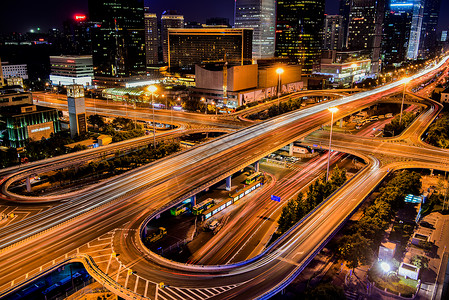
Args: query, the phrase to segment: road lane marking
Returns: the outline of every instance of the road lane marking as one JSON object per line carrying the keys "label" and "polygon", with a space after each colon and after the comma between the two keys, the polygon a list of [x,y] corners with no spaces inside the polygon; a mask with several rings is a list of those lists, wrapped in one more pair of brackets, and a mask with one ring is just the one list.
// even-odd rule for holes
{"label": "road lane marking", "polygon": [[149,281],[148,283],[148,280],[144,280],[146,281],[144,295],[142,296],[147,297],[148,285]]}
{"label": "road lane marking", "polygon": [[129,270],[125,273],[127,274],[126,276],[125,285],[124,283],[124,288],[127,289],[127,287],[129,276]]}
{"label": "road lane marking", "polygon": [[118,282],[120,272],[121,268],[122,265],[120,263],[119,268],[117,272],[116,280],[114,281]]}
{"label": "road lane marking", "polygon": [[137,288],[139,279],[141,277],[137,276],[136,275],[136,280],[134,289],[134,293],[136,293]]}
{"label": "road lane marking", "polygon": [[[195,300],[197,299],[188,294],[184,291],[182,289],[176,288],[175,289],[177,290],[188,297],[189,298]],[[189,291],[188,288],[187,291]]]}

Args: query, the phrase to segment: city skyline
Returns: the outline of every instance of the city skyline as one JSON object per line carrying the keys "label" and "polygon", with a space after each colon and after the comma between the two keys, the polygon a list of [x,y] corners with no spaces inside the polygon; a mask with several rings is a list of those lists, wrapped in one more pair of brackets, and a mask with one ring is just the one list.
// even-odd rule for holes
{"label": "city skyline", "polygon": [[[78,13],[88,14],[88,0],[71,2],[52,0],[46,0],[37,2],[29,1],[24,1],[27,9],[23,10],[24,3],[10,1],[3,4],[3,8],[0,14],[0,33],[20,32],[24,33],[34,28],[41,28],[45,32],[51,28],[62,28],[62,22],[72,17]],[[227,0],[216,2],[204,0],[196,0],[194,5],[190,2],[175,0],[160,1],[150,0],[145,0],[145,6],[149,6],[151,12],[156,12],[159,17],[164,10],[176,9],[185,16],[187,20],[204,22],[209,17],[228,17],[233,24],[234,12],[234,0]],[[339,2],[334,0],[326,0],[326,14],[338,14],[338,10]],[[445,18],[440,18],[438,30],[449,29],[449,19]],[[449,2],[442,0],[441,9],[442,12],[449,11]],[[17,21],[17,14],[11,14],[10,11],[20,12],[21,20]],[[202,14],[198,15],[198,6],[203,9]]]}

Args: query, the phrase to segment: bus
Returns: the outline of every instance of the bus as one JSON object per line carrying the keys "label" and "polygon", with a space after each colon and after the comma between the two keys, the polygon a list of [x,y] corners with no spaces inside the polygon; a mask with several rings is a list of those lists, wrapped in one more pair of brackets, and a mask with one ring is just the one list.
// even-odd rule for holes
{"label": "bus", "polygon": [[202,212],[207,210],[215,204],[214,199],[210,198],[208,198],[200,203],[194,206],[193,205],[192,212],[194,215],[198,215],[202,214]]}
{"label": "bus", "polygon": [[245,182],[247,184],[252,184],[254,182],[262,175],[261,172],[256,172],[252,174],[253,175],[248,176]]}
{"label": "bus", "polygon": [[171,215],[176,216],[186,213],[191,207],[191,203],[189,202],[185,203],[182,203],[182,204],[172,208],[170,210]]}
{"label": "bus", "polygon": [[233,194],[232,195],[231,193],[229,198],[225,199],[213,206],[208,209],[202,213],[204,221],[208,219],[217,213],[221,211],[231,205],[235,203],[242,198],[251,193],[255,190],[263,185],[263,177],[259,177],[259,179],[247,186],[241,190]]}
{"label": "bus", "polygon": [[180,141],[180,145],[186,148],[190,148],[195,146],[196,144],[192,142],[184,141]]}

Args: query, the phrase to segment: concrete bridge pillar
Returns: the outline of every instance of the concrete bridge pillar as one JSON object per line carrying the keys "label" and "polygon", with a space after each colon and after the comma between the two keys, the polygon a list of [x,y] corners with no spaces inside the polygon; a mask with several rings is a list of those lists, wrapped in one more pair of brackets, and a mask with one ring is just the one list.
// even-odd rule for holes
{"label": "concrete bridge pillar", "polygon": [[254,165],[255,168],[255,172],[259,172],[260,164],[259,160],[258,162],[257,160]]}
{"label": "concrete bridge pillar", "polygon": [[197,204],[196,198],[196,195],[195,195],[191,197],[191,201],[193,207],[194,206]]}
{"label": "concrete bridge pillar", "polygon": [[433,176],[434,174],[433,175],[434,169],[431,169],[431,174],[429,175]]}
{"label": "concrete bridge pillar", "polygon": [[26,188],[27,192],[31,192],[31,187],[30,176],[29,176],[27,177],[26,178]]}
{"label": "concrete bridge pillar", "polygon": [[230,191],[232,186],[231,179],[232,181],[232,176],[228,176],[226,179],[226,190],[229,191]]}
{"label": "concrete bridge pillar", "polygon": [[292,156],[293,154],[293,149],[294,145],[292,142],[289,146],[289,155]]}

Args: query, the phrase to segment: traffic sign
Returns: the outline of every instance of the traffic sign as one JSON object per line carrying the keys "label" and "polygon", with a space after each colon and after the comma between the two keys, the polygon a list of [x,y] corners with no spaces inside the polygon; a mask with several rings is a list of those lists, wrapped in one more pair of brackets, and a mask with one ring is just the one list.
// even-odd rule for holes
{"label": "traffic sign", "polygon": [[273,195],[271,195],[271,200],[278,202],[281,202],[281,198],[277,196]]}

